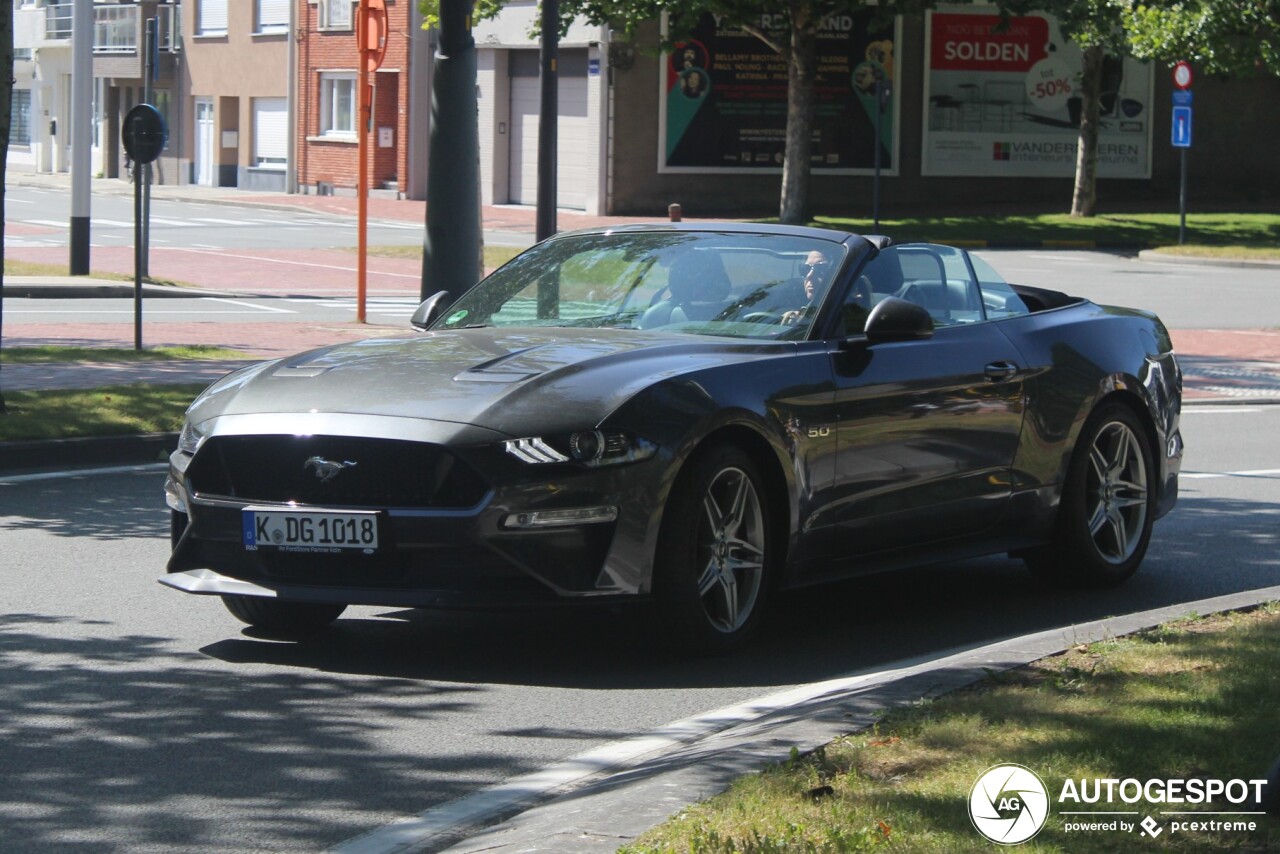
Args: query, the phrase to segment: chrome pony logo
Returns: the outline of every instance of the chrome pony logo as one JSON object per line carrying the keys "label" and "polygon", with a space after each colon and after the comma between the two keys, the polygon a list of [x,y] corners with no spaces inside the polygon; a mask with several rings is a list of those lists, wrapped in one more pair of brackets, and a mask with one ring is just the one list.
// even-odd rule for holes
{"label": "chrome pony logo", "polygon": [[356,467],[357,463],[353,461],[344,461],[340,462],[327,460],[317,455],[310,458],[304,463],[304,469],[314,469],[316,476],[322,483],[330,481],[345,469]]}

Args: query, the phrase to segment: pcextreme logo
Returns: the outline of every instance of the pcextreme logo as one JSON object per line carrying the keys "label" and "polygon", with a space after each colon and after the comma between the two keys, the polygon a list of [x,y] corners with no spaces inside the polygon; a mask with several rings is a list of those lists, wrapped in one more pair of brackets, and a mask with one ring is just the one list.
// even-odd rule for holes
{"label": "pcextreme logo", "polygon": [[[1256,831],[1266,780],[1188,778],[1184,779],[1085,778],[1065,780],[1056,799],[1064,833],[1123,833],[1153,840],[1168,830],[1173,835],[1195,833],[1221,843],[1238,834]],[[976,780],[970,792],[968,807],[972,824],[983,837],[1001,845],[1015,845],[1032,839],[1048,822],[1052,805],[1047,786],[1036,773],[1022,765],[1003,763],[987,769]],[[1185,805],[1209,806],[1209,811],[1181,809]],[[1135,808],[1146,804],[1148,815]]]}

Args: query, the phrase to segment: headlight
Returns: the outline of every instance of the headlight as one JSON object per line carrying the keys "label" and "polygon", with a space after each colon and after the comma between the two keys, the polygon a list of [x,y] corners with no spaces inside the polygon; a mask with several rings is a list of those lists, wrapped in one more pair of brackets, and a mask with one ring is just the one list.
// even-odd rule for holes
{"label": "headlight", "polygon": [[206,437],[203,431],[188,419],[184,424],[180,434],[177,447],[178,451],[190,455],[194,455]]}
{"label": "headlight", "polygon": [[505,451],[525,463],[536,464],[573,462],[589,466],[597,466],[638,461],[651,457],[657,449],[654,443],[621,430],[587,430],[570,433],[510,440],[504,443]]}

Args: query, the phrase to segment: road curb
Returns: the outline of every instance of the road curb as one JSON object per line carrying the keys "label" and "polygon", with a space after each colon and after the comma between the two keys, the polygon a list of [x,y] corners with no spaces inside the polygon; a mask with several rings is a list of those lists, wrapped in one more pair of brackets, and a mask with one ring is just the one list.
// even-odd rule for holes
{"label": "road curb", "polygon": [[[135,289],[133,283],[123,282],[104,284],[74,284],[24,283],[20,281],[12,284],[7,283],[0,287],[0,295],[4,298],[26,298],[39,299],[62,298],[133,298]],[[200,298],[213,296],[228,297],[238,296],[234,293],[194,287],[187,288],[143,283],[141,291],[144,298]]]}
{"label": "road curb", "polygon": [[1280,261],[1260,259],[1222,259],[1199,256],[1189,256],[1173,255],[1150,249],[1144,249],[1138,252],[1138,259],[1149,263],[1171,264],[1178,264],[1196,266],[1218,266],[1260,268],[1271,267],[1280,267]]}
{"label": "road curb", "polygon": [[[897,662],[887,669],[823,683],[826,691],[707,736],[700,735],[674,749],[664,749],[621,767],[600,768],[590,781],[569,791],[529,793],[523,802],[512,804],[506,821],[477,831],[475,826],[430,838],[413,838],[412,823],[423,821],[427,814],[377,831],[331,850],[375,854],[397,850],[441,850],[454,854],[515,854],[519,852],[555,852],[559,854],[603,854],[617,849],[687,806],[726,789],[736,778],[789,758],[794,750],[806,754],[843,735],[869,727],[887,710],[952,692],[997,674],[1080,645],[1131,634],[1182,617],[1243,610],[1280,598],[1280,585],[1067,626],[971,648],[943,651],[933,656]],[[590,765],[580,757],[560,765]],[[379,838],[377,834],[396,828],[402,831]],[[517,786],[521,777],[502,786]],[[700,717],[713,720],[718,711]],[[684,721],[663,729],[678,729]]]}

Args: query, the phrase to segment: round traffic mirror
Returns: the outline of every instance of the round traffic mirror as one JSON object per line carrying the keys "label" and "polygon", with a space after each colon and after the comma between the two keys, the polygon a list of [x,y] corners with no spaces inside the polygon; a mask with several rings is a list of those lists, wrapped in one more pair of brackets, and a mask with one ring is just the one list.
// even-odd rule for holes
{"label": "round traffic mirror", "polygon": [[167,142],[167,130],[163,117],[153,105],[143,103],[135,106],[125,116],[121,131],[122,142],[126,152],[133,161],[140,164],[150,163],[157,159]]}

